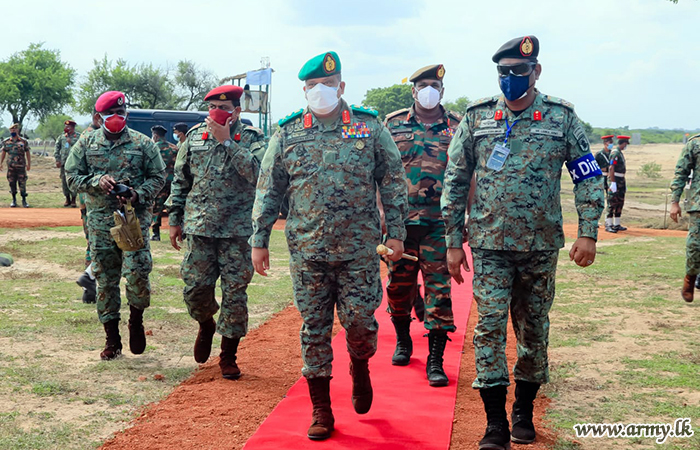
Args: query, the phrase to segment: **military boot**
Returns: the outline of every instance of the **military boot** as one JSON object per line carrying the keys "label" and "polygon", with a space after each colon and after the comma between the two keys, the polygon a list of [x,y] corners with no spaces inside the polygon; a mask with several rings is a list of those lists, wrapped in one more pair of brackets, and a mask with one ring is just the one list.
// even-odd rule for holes
{"label": "military boot", "polygon": [[101,359],[106,361],[116,359],[121,353],[122,347],[120,334],[119,333],[119,319],[114,319],[103,324],[106,335],[106,341],[104,350],[100,354]]}
{"label": "military boot", "polygon": [[351,357],[350,366],[350,372],[353,384],[352,389],[352,401],[355,412],[359,414],[365,414],[370,410],[373,398],[373,391],[368,366],[368,359],[362,360]]}
{"label": "military boot", "polygon": [[17,195],[13,193],[12,196],[12,201],[10,205],[11,208],[13,208],[17,207],[16,196]]}
{"label": "military boot", "polygon": [[395,328],[397,340],[395,352],[392,358],[392,365],[400,366],[404,366],[408,365],[412,354],[413,348],[412,340],[410,334],[410,330],[411,316],[399,316],[390,318]]}
{"label": "military boot", "polygon": [[610,225],[606,224],[605,229],[606,232],[613,233],[617,233],[617,229],[612,225]]}
{"label": "military boot", "polygon": [[28,208],[31,206],[27,203],[26,199],[27,195],[25,194],[23,195],[22,196],[22,205],[24,208]]}
{"label": "military boot", "polygon": [[65,196],[65,201],[63,206],[66,207],[70,207],[71,203],[71,201],[70,196]]}
{"label": "military boot", "polygon": [[626,227],[619,225],[614,225],[613,227],[615,228],[616,232],[622,231],[626,231],[627,229]]}
{"label": "military boot", "polygon": [[430,387],[443,387],[448,385],[449,381],[443,369],[443,357],[446,343],[449,338],[444,330],[433,330],[428,333],[429,343],[429,353],[426,364],[426,372]]}
{"label": "military boot", "polygon": [[487,426],[484,437],[479,442],[479,450],[509,450],[511,447],[509,425],[505,408],[507,391],[506,386],[498,386],[490,388],[484,388],[480,389],[480,395],[482,399],[487,417]]}
{"label": "military boot", "polygon": [[520,444],[530,444],[535,440],[536,434],[533,422],[533,411],[534,407],[533,403],[541,384],[517,380],[516,381],[515,396],[516,399],[513,405],[511,417],[512,424],[511,441]]}
{"label": "military boot", "polygon": [[211,318],[199,324],[200,328],[194,346],[194,358],[197,363],[205,363],[208,359],[211,353],[212,342],[216,329],[216,322]]}
{"label": "military boot", "polygon": [[130,305],[130,317],[128,322],[129,336],[129,343],[130,351],[134,354],[141,354],[144,352],[146,345],[146,338],[143,323],[143,310]]}
{"label": "military boot", "polygon": [[321,377],[319,378],[307,378],[310,396],[313,406],[312,419],[312,423],[307,432],[307,437],[312,440],[324,440],[329,438],[334,428],[334,419],[331,408],[330,389],[330,383],[331,377]]}
{"label": "military boot", "polygon": [[220,359],[219,364],[223,378],[230,380],[235,380],[241,377],[241,372],[236,363],[237,355],[237,350],[240,340],[239,338],[228,338],[222,335]]}
{"label": "military boot", "polygon": [[76,197],[74,196],[71,197],[71,201],[70,205],[72,208],[76,208],[77,207],[76,202]]}
{"label": "military boot", "polygon": [[687,303],[692,303],[694,298],[694,289],[697,275],[686,275],[684,279],[683,286],[681,293],[682,293],[682,297]]}
{"label": "military boot", "polygon": [[696,289],[700,289],[700,277],[697,277],[696,275],[695,287]]}
{"label": "military boot", "polygon": [[83,272],[76,282],[84,290],[82,299],[83,303],[89,304],[96,303],[96,281],[90,278],[90,276],[85,272]]}
{"label": "military boot", "polygon": [[153,241],[159,241],[161,240],[159,230],[159,226],[155,225],[153,227],[153,233],[151,239]]}

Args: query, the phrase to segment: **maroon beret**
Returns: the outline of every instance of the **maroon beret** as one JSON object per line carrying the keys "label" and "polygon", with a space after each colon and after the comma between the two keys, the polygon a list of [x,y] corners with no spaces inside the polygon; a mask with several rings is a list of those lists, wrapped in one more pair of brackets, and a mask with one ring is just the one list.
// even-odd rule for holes
{"label": "maroon beret", "polygon": [[70,125],[75,126],[76,124],[76,122],[72,120],[66,120],[64,123],[64,125]]}
{"label": "maroon beret", "polygon": [[243,89],[239,86],[231,85],[224,85],[213,89],[206,95],[204,99],[205,101],[212,100],[239,100],[243,93]]}
{"label": "maroon beret", "polygon": [[119,106],[123,106],[125,103],[125,97],[123,93],[118,91],[109,91],[102,94],[97,100],[95,106],[95,110],[98,112],[104,112],[112,108]]}

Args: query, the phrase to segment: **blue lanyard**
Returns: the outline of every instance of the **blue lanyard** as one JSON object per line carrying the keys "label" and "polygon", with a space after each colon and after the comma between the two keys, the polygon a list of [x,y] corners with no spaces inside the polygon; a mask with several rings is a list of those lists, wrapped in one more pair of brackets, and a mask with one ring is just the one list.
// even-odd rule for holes
{"label": "blue lanyard", "polygon": [[506,134],[505,136],[504,145],[506,145],[508,141],[509,136],[513,127],[517,124],[520,119],[515,120],[512,125],[509,125],[508,120],[506,117],[505,121],[507,128]]}

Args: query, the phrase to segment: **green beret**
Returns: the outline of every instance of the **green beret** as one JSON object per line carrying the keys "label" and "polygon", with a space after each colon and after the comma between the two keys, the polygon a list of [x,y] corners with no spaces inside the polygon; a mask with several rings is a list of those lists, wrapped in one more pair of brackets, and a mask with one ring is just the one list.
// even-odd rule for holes
{"label": "green beret", "polygon": [[298,76],[301,81],[304,81],[309,79],[326,77],[341,73],[341,62],[336,52],[331,51],[323,54],[318,55],[306,62],[299,72]]}
{"label": "green beret", "polygon": [[12,265],[14,261],[11,255],[4,253],[0,253],[0,267],[8,267]]}
{"label": "green beret", "polygon": [[433,79],[442,80],[444,76],[445,72],[444,66],[441,63],[436,65],[432,65],[426,66],[420,69],[413,73],[409,79],[410,82],[414,83],[422,79]]}

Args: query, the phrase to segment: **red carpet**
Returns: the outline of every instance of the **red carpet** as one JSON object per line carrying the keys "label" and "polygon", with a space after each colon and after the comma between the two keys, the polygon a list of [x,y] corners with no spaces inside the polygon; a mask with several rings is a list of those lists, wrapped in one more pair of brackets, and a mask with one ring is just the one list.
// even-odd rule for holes
{"label": "red carpet", "polygon": [[386,309],[386,298],[375,314],[380,325],[378,351],[370,361],[370,369],[374,391],[373,407],[367,415],[359,415],[354,412],[351,401],[351,382],[348,369],[349,359],[345,342],[345,333],[342,329],[333,340],[334,359],[331,386],[332,406],[335,418],[335,431],[329,440],[318,442],[309,440],[305,434],[311,422],[311,407],[306,380],[302,377],[289,391],[286,396],[246,444],[244,450],[314,449],[393,450],[413,449],[430,450],[448,450],[450,443],[457,388],[457,381],[467,321],[472,303],[471,272],[464,274],[465,281],[462,285],[452,284],[453,309],[457,331],[449,335],[453,341],[447,343],[444,366],[451,385],[441,388],[431,388],[426,380],[425,365],[428,349],[428,339],[423,337],[426,331],[420,322],[414,321],[411,332],[414,343],[414,353],[408,367],[391,366],[391,359],[395,346],[395,333]]}

